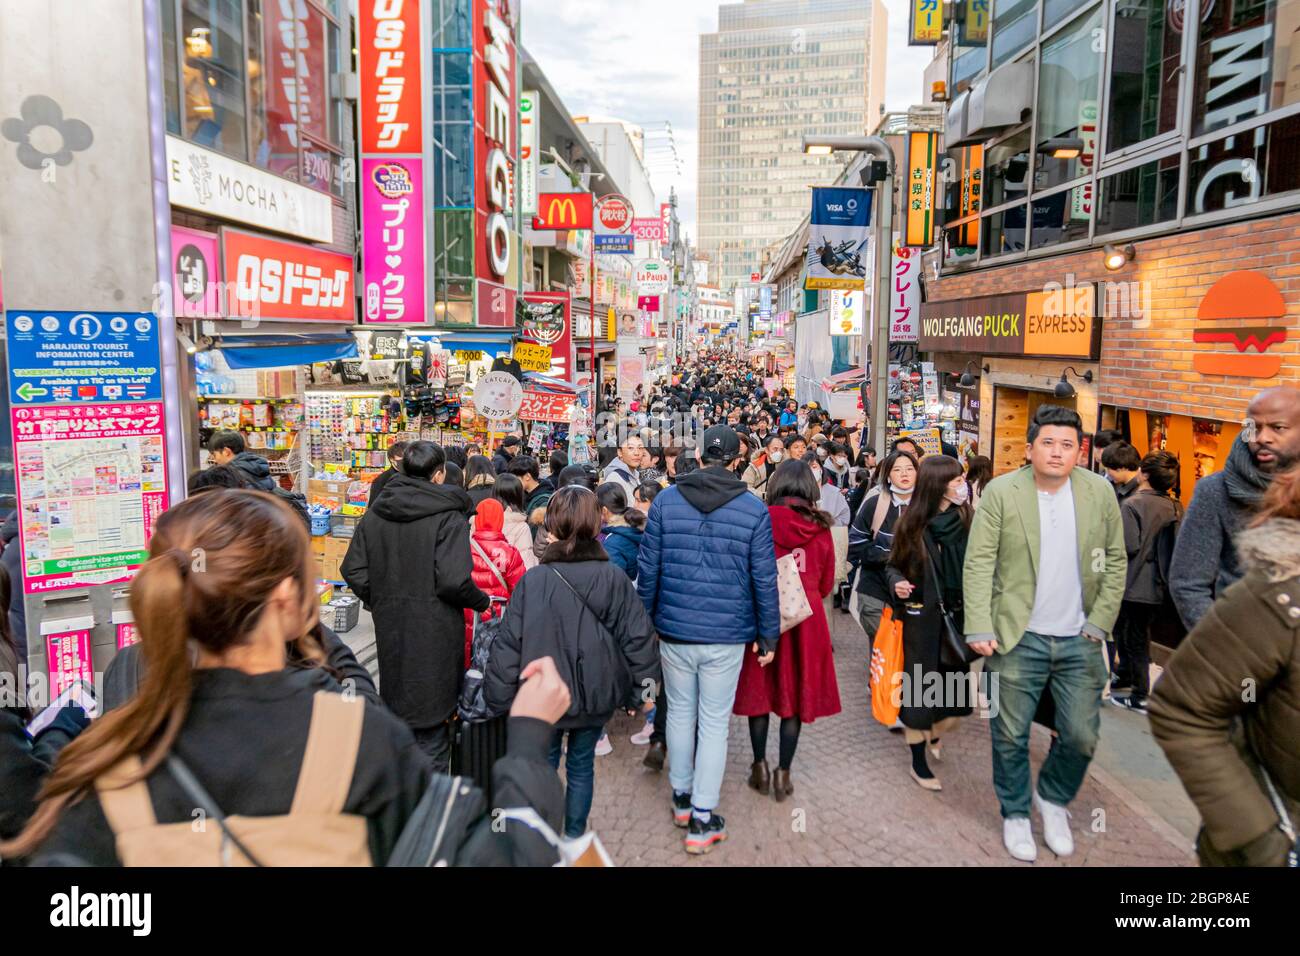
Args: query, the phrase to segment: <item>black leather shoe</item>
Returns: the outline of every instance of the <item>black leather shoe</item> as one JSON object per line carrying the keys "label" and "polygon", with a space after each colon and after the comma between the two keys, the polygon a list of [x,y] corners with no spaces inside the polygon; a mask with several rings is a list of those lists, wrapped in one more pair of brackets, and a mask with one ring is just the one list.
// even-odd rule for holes
{"label": "black leather shoe", "polygon": [[643,760],[643,766],[654,771],[662,771],[666,760],[666,746],[664,742],[656,741],[652,741]]}
{"label": "black leather shoe", "polygon": [[754,761],[751,767],[751,773],[748,780],[748,786],[763,795],[769,794],[771,786],[771,773],[766,760]]}

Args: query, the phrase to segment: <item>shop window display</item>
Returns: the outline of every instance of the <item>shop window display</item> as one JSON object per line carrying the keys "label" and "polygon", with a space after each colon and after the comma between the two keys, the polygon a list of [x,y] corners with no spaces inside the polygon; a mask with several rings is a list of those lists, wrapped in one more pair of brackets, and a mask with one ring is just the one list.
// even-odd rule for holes
{"label": "shop window display", "polygon": [[197,144],[241,158],[246,155],[243,24],[243,6],[241,0],[184,0],[181,9],[181,77],[183,100],[183,125],[186,138]]}

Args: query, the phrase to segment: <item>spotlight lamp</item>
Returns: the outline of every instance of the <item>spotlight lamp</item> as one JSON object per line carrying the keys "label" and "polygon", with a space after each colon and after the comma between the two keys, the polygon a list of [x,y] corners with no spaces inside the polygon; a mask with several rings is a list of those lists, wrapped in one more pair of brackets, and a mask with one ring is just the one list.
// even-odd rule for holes
{"label": "spotlight lamp", "polygon": [[1106,244],[1104,248],[1104,265],[1107,270],[1112,272],[1120,270],[1128,263],[1134,260],[1136,253],[1134,245],[1128,244],[1121,246]]}
{"label": "spotlight lamp", "polygon": [[1072,367],[1068,367],[1062,373],[1060,380],[1054,385],[1054,396],[1063,399],[1074,398],[1077,394],[1076,390],[1069,380],[1069,373],[1073,373],[1089,384],[1093,383],[1094,377],[1092,370],[1087,370],[1081,375]]}

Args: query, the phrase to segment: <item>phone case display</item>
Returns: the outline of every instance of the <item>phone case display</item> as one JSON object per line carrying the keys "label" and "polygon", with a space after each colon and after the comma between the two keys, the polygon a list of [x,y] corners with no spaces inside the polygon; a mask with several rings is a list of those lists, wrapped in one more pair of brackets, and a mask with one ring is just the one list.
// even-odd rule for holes
{"label": "phone case display", "polygon": [[342,392],[307,392],[307,403],[311,461],[316,465],[341,464],[350,472],[381,471],[387,467],[387,449],[406,428],[402,403],[395,395],[377,394],[352,395]]}

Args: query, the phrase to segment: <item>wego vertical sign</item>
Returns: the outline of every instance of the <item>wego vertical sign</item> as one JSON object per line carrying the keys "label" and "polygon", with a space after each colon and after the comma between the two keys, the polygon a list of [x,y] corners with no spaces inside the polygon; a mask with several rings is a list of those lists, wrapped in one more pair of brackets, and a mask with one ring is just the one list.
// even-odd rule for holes
{"label": "wego vertical sign", "polygon": [[511,260],[512,230],[508,213],[513,207],[513,132],[516,124],[515,81],[516,55],[513,19],[508,0],[474,0],[476,27],[474,69],[477,147],[475,154],[482,162],[479,172],[482,178],[476,191],[476,221],[478,228],[478,278],[499,282],[506,278]]}

